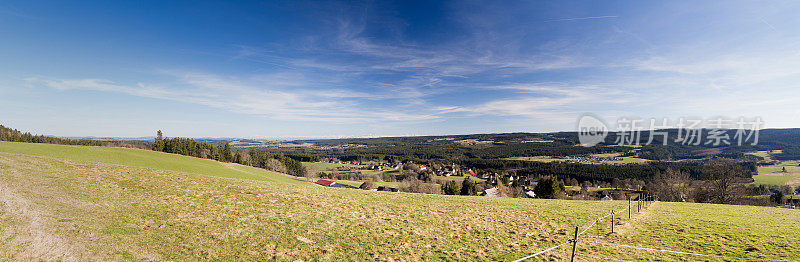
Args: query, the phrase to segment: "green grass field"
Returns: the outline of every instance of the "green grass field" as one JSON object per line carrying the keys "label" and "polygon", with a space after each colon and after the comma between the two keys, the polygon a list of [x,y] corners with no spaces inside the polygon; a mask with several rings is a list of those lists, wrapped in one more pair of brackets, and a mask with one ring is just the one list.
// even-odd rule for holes
{"label": "green grass field", "polygon": [[778,154],[782,153],[782,150],[772,150],[770,151],[759,151],[747,153],[746,154],[758,156],[764,158],[765,161],[772,161],[771,155],[774,154]]}
{"label": "green grass field", "polygon": [[773,173],[782,172],[784,167],[788,173],[800,173],[800,161],[796,160],[792,160],[790,161],[782,161],[779,163],[774,165],[760,166],[759,165],[758,170],[759,174],[768,173]]}
{"label": "green grass field", "polygon": [[[366,191],[320,187],[290,177],[253,168],[142,150],[0,142],[0,260],[277,260],[281,261],[348,260],[410,261],[427,260],[513,260],[569,239],[575,226],[586,226],[596,217],[627,207],[627,201],[574,201],[450,196]],[[796,258],[800,247],[791,244],[800,240],[800,211],[787,209],[679,203],[657,203],[629,220],[626,215],[619,222],[617,234],[608,234],[608,223],[602,222],[586,233],[586,239],[659,248],[755,258]],[[579,243],[579,252],[623,259],[683,261],[697,258],[618,249]],[[542,258],[559,261],[568,259],[567,248],[561,248]]]}
{"label": "green grass field", "polygon": [[786,174],[762,174],[753,176],[754,180],[753,184],[760,185],[786,185],[788,182],[797,177],[796,175]]}
{"label": "green grass field", "polygon": [[[758,175],[753,176],[754,180],[754,184],[761,185],[759,184],[770,185],[785,185],[796,186],[800,185],[800,161],[796,160],[791,160],[789,161],[781,161],[776,164],[762,166],[758,166]],[[764,157],[766,161],[772,161],[771,154],[781,153],[780,149],[771,151],[760,151],[749,153],[748,154]],[[786,172],[782,172],[785,168]]]}
{"label": "green grass field", "polygon": [[43,144],[0,142],[0,152],[4,152],[40,156],[44,156],[73,161],[111,164],[173,171],[228,178],[241,178],[257,180],[273,180],[277,178],[285,178],[281,176],[265,175],[271,172],[255,168],[240,166],[233,170],[228,165],[212,160],[188,157],[178,155],[152,151],[107,147],[92,147],[88,150],[82,146],[67,146]]}

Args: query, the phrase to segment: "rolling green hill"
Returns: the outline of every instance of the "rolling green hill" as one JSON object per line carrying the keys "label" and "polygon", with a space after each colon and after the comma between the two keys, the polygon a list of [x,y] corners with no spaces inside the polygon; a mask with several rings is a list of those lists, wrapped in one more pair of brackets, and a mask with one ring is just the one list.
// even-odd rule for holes
{"label": "rolling green hill", "polygon": [[213,160],[189,157],[173,154],[144,150],[108,147],[64,146],[60,145],[7,142],[0,141],[0,152],[49,157],[72,161],[111,164],[173,171],[228,178],[238,178],[256,180],[268,180],[273,181],[277,179],[285,183],[301,183],[293,179],[283,177],[272,172],[256,168],[238,165],[224,164]]}
{"label": "rolling green hill", "polygon": [[[228,260],[379,260],[383,261],[450,260],[513,260],[569,239],[575,226],[588,226],[597,217],[627,207],[627,201],[579,201],[470,197],[366,191],[320,187],[286,176],[254,168],[150,151],[115,148],[0,142],[0,260],[188,260],[205,259]],[[652,207],[618,221],[617,233],[608,234],[609,223],[602,221],[584,235],[586,239],[614,243],[753,258],[797,258],[800,224],[800,211],[761,207],[677,203],[655,203]],[[693,260],[698,258],[593,245],[583,242],[578,245],[580,253],[631,260]],[[564,247],[547,254],[544,259],[568,260],[568,248]]]}

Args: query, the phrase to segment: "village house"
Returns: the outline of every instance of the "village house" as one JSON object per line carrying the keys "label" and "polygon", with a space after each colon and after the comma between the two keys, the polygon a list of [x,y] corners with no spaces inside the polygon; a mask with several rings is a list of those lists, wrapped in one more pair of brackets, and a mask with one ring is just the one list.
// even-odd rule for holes
{"label": "village house", "polygon": [[352,186],[344,184],[334,182],[334,181],[320,179],[314,184],[317,184],[323,186],[341,188],[346,188],[357,189],[357,187]]}

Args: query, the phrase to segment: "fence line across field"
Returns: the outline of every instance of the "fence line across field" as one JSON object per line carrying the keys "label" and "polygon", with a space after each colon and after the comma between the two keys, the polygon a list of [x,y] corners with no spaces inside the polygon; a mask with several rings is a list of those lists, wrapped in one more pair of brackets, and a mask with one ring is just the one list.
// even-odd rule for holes
{"label": "fence line across field", "polygon": [[526,260],[546,253],[556,249],[566,244],[570,243],[574,243],[578,237],[596,225],[598,221],[600,221],[610,216],[614,213],[621,213],[627,210],[632,208],[631,202],[629,199],[628,207],[616,212],[612,211],[612,213],[594,219],[592,223],[582,231],[579,234],[576,229],[576,237],[565,242],[555,246],[546,249],[528,256],[519,259],[512,262],[518,262]]}
{"label": "fence line across field", "polygon": [[[632,206],[630,201],[628,207],[619,211],[612,211],[610,214],[596,218],[589,226],[579,233],[579,227],[575,227],[575,237],[565,242],[536,253],[514,261],[515,262],[523,261],[548,252],[556,249],[568,243],[573,243],[573,247],[571,261],[574,261],[575,256],[584,256],[599,259],[614,261],[628,261],[619,259],[598,257],[585,254],[578,254],[576,248],[578,242],[591,243],[626,248],[656,252],[670,253],[675,254],[708,257],[737,260],[758,261],[791,262],[800,262],[797,260],[761,259],[757,258],[749,258],[735,257],[687,252],[653,248],[638,247],[629,245],[608,243],[591,240],[578,240],[578,237],[586,232],[597,224],[597,222],[606,218],[612,215],[612,234],[613,232],[613,213],[621,213],[633,207]],[[651,195],[637,201],[637,206],[640,211],[642,207],[646,207],[651,203],[655,201],[655,197]]]}
{"label": "fence line across field", "polygon": [[583,234],[590,229],[599,221],[600,221],[600,219],[596,219],[591,223],[593,224],[591,224],[582,231],[579,234],[578,232],[578,236],[582,235]]}
{"label": "fence line across field", "polygon": [[571,239],[567,241],[555,246],[549,248],[534,254],[519,259],[512,262],[518,262],[526,260],[534,257],[548,252],[558,248],[572,242],[573,240]]}
{"label": "fence line across field", "polygon": [[610,216],[615,213],[621,213],[629,209],[630,208],[630,204],[629,203],[628,207],[623,209],[619,211],[615,211],[611,213],[601,217],[599,217],[592,222],[592,224],[591,224],[578,234],[578,236],[582,235],[587,231],[593,227],[597,222],[602,220]]}
{"label": "fence line across field", "polygon": [[594,243],[597,244],[613,246],[641,250],[670,253],[677,254],[698,256],[719,258],[728,259],[742,260],[755,261],[764,261],[787,262],[799,262],[795,260],[782,260],[770,259],[748,258],[735,257],[716,255],[687,252],[669,250],[653,248],[639,247],[621,244],[617,244],[601,242],[592,240],[579,240],[578,242]]}

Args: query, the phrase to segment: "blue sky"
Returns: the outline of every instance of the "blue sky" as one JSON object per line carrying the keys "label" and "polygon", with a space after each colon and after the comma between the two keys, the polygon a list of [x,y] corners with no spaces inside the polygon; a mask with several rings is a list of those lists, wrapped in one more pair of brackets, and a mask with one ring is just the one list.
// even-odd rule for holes
{"label": "blue sky", "polygon": [[555,131],[574,130],[579,115],[589,112],[612,120],[618,117],[762,117],[768,127],[800,127],[800,2],[792,1],[575,1],[484,1],[308,2],[182,1],[2,1],[0,9],[0,123],[20,129],[57,136],[150,136],[159,128],[169,136],[281,138],[308,137],[346,137]]}

